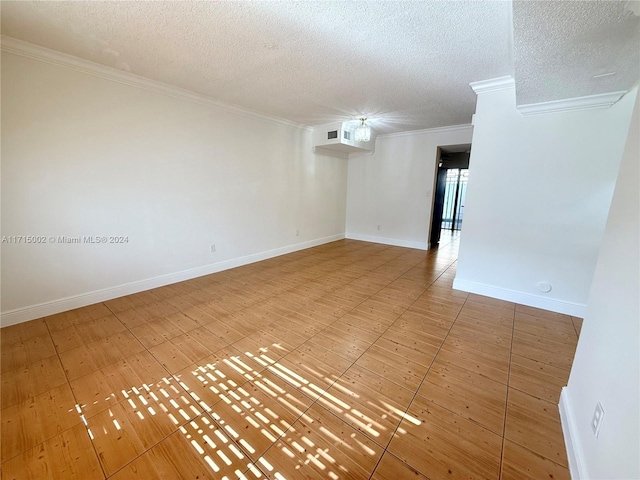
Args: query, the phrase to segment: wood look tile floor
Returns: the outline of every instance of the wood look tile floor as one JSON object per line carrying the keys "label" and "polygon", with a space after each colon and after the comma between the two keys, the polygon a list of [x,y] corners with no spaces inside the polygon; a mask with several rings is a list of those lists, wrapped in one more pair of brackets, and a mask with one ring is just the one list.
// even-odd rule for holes
{"label": "wood look tile floor", "polygon": [[570,479],[558,411],[560,390],[567,382],[581,326],[579,319],[453,290],[458,241],[455,235],[428,252],[350,240],[339,241],[284,256],[1,329],[1,479],[221,479],[225,478],[350,479]]}

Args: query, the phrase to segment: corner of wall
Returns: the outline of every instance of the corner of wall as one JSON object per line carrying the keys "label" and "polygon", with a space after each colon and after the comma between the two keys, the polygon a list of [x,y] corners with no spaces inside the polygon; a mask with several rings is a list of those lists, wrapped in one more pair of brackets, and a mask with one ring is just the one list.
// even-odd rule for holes
{"label": "corner of wall", "polygon": [[402,247],[418,249],[423,250],[428,250],[428,245],[424,242],[420,242],[404,240],[399,239],[375,236],[358,234],[354,233],[347,233],[344,238],[350,239],[369,242]]}

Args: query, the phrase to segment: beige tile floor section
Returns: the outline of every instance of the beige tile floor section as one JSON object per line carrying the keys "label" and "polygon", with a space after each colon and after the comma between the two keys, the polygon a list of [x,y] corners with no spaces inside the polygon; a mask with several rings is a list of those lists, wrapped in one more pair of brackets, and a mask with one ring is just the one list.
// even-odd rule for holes
{"label": "beige tile floor section", "polygon": [[340,241],[277,258],[2,329],[1,460],[2,479],[182,478],[365,479],[569,479],[557,404],[561,388],[567,382],[580,328],[579,319],[452,290],[457,252],[456,238],[428,252],[348,240]]}

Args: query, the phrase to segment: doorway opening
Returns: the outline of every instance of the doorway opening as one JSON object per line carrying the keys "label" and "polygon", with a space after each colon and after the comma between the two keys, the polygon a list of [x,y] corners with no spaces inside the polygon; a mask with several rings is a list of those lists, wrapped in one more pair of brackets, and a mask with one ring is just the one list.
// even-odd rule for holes
{"label": "doorway opening", "polygon": [[464,169],[460,168],[451,168],[446,170],[446,181],[441,226],[441,230],[446,230],[457,231],[461,230],[466,194],[466,190],[468,178],[468,168]]}
{"label": "doorway opening", "polygon": [[447,231],[447,237],[459,233],[462,227],[469,169],[470,145],[460,145],[456,146],[439,148],[438,163],[436,174],[434,193],[433,211],[431,221],[430,248],[438,244],[443,233]]}

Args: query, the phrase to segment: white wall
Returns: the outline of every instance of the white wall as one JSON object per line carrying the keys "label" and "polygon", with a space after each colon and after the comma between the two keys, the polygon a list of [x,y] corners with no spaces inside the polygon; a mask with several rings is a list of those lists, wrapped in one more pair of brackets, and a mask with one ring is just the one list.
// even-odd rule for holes
{"label": "white wall", "polygon": [[423,249],[427,249],[433,198],[434,180],[438,147],[471,143],[472,129],[471,125],[465,125],[398,134],[378,136],[373,154],[351,157],[348,161],[347,237],[351,238]]}
{"label": "white wall", "polygon": [[[470,172],[455,288],[578,316],[583,315],[629,124],[635,93],[629,93],[611,108],[568,112],[524,117],[515,108],[515,87],[479,94],[474,122],[473,146],[470,161]],[[553,289],[545,294],[537,289],[538,282],[549,282]]]}
{"label": "white wall", "polygon": [[[128,235],[129,243],[121,245],[2,244],[2,308],[4,325],[189,277],[342,237],[345,225],[347,161],[312,153],[311,131],[293,125],[195,103],[55,65],[3,52],[2,57],[2,235],[80,236],[101,235]],[[216,253],[210,253],[210,243],[216,244]]]}
{"label": "white wall", "polygon": [[[561,401],[565,437],[569,437],[574,451],[573,478],[610,479],[640,479],[640,304],[640,139],[640,105],[636,98],[635,110],[613,198],[581,333],[568,385],[564,390]],[[597,401],[601,403],[605,412],[598,438],[593,435],[590,424]]]}

